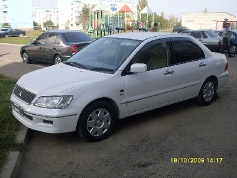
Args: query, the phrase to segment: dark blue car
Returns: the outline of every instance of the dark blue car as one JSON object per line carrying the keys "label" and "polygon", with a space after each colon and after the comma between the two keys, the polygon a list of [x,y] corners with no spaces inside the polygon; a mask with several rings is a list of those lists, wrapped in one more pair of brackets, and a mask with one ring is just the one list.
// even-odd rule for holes
{"label": "dark blue car", "polygon": [[237,54],[237,30],[234,30],[230,32],[230,52],[235,54],[236,52]]}
{"label": "dark blue car", "polygon": [[[230,33],[230,51],[232,54],[236,54],[237,52],[237,30],[232,30]],[[222,36],[223,31],[217,31],[216,33],[221,36]]]}

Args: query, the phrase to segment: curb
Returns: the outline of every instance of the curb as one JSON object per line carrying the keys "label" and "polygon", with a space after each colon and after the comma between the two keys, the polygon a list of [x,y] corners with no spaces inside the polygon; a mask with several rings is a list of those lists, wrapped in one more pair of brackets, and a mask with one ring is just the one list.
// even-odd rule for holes
{"label": "curb", "polygon": [[[22,154],[18,151],[14,151],[16,152],[10,152],[9,154],[6,162],[2,169],[2,171],[0,177],[5,178],[16,178],[18,177],[18,173],[20,169],[22,158]],[[24,127],[26,126],[21,125],[20,129],[17,134],[15,140],[15,141],[17,144],[21,144],[25,145],[28,138],[28,128]]]}

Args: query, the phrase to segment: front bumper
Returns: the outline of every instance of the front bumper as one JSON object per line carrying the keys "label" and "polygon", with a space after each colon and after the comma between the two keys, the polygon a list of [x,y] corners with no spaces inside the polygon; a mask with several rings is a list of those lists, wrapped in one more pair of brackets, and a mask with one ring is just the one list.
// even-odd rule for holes
{"label": "front bumper", "polygon": [[26,104],[19,100],[13,95],[11,96],[12,112],[12,113],[17,120],[27,127],[33,130],[39,131],[47,133],[59,133],[72,132],[76,130],[79,114],[82,109],[76,107],[72,107],[67,109],[58,110],[52,109],[39,108],[31,105]]}

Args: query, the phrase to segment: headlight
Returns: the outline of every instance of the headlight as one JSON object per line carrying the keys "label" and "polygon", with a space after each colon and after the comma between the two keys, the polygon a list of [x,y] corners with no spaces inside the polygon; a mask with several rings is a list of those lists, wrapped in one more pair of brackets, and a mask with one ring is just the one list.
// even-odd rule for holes
{"label": "headlight", "polygon": [[73,98],[73,96],[69,96],[65,95],[67,96],[42,96],[37,99],[34,104],[34,106],[45,108],[52,109],[62,109],[67,107],[71,102]]}

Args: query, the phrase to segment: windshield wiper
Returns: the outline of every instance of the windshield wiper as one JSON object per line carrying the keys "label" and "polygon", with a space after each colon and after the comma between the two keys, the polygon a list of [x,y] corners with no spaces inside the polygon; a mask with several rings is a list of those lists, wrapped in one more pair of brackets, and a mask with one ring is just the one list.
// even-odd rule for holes
{"label": "windshield wiper", "polygon": [[76,67],[84,69],[89,69],[87,67],[81,64],[76,62],[71,62],[67,61],[63,63],[65,64]]}
{"label": "windshield wiper", "polygon": [[110,69],[101,67],[93,67],[95,68],[91,68],[91,70],[100,71],[114,72],[115,70],[114,69]]}

